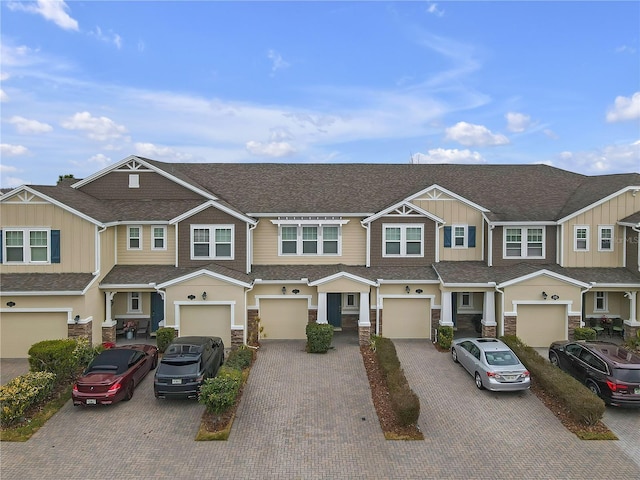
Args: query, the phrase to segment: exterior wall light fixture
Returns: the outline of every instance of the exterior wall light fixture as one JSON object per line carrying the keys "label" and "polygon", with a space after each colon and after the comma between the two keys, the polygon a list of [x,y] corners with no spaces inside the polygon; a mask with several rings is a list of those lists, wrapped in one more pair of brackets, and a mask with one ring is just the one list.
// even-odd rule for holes
{"label": "exterior wall light fixture", "polygon": [[410,293],[410,288],[411,287],[407,286],[405,288],[406,293]]}
{"label": "exterior wall light fixture", "polygon": [[195,295],[192,294],[187,297],[189,300],[194,300],[196,298]]}
{"label": "exterior wall light fixture", "polygon": [[548,296],[546,292],[544,290],[542,293],[542,297],[545,301],[546,300]]}
{"label": "exterior wall light fixture", "polygon": [[423,290],[421,289],[417,289],[415,290],[417,294],[422,294],[423,292]]}
{"label": "exterior wall light fixture", "polygon": [[206,300],[207,296],[207,292],[205,291],[203,291],[202,296],[202,300]]}
{"label": "exterior wall light fixture", "polygon": [[297,295],[300,291],[299,289],[294,289],[293,291],[292,289],[292,293]]}
{"label": "exterior wall light fixture", "polygon": [[559,296],[554,294],[554,296],[553,294],[552,297],[551,296],[552,300],[558,300],[559,298]]}
{"label": "exterior wall light fixture", "polygon": [[5,304],[9,307],[12,307],[16,305],[16,303],[12,301],[10,301]]}
{"label": "exterior wall light fixture", "polygon": [[281,290],[282,290],[282,294],[286,294],[286,286],[283,286]]}
{"label": "exterior wall light fixture", "polygon": [[78,324],[80,320],[80,316],[78,315],[77,314],[74,318],[74,322],[77,324]]}

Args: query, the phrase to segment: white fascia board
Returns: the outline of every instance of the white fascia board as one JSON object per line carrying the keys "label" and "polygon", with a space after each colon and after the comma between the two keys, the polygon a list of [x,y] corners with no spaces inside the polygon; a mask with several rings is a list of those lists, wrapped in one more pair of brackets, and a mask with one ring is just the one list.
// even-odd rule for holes
{"label": "white fascia board", "polygon": [[603,283],[591,282],[592,290],[596,288],[636,288],[640,287],[640,282],[631,284],[625,283]]}
{"label": "white fascia board", "polygon": [[[152,171],[208,199],[216,200],[217,197],[208,192],[202,190],[189,183],[182,180],[170,174],[159,168],[148,163],[142,159],[134,155],[130,155],[124,159],[82,180],[71,185],[72,188],[79,188],[91,182],[92,181],[120,168],[123,165],[131,161],[134,161],[139,163],[147,168],[147,170],[137,170],[140,171]],[[132,173],[136,172],[133,170],[126,170]]]}
{"label": "white fascia board", "polygon": [[371,286],[377,286],[378,284],[374,281],[369,280],[346,272],[338,272],[338,273],[331,275],[309,283],[309,286],[316,286],[331,282],[332,281],[345,278],[356,282],[365,284]]}
{"label": "white fascia board", "polygon": [[565,222],[608,201],[617,196],[621,195],[626,192],[631,191],[635,193],[640,191],[640,186],[628,186],[601,199],[573,213],[558,220],[557,223],[560,224]]}
{"label": "white fascia board", "polygon": [[376,220],[403,206],[406,206],[415,211],[421,215],[426,217],[438,223],[445,224],[445,220],[423,209],[412,203],[408,200],[404,200],[383,210],[361,221],[362,225],[366,224],[371,223]]}
{"label": "white fascia board", "polygon": [[99,278],[99,275],[95,274],[94,273],[94,277],[84,289],[83,288],[82,295],[85,295],[87,292],[94,284]]}
{"label": "white fascia board", "polygon": [[492,226],[552,226],[557,225],[557,222],[549,220],[551,221],[498,221],[488,222]]}
{"label": "white fascia board", "polygon": [[145,289],[155,289],[154,283],[148,283],[146,284],[101,284],[100,287],[101,290],[129,290],[133,291],[136,289],[140,290]]}
{"label": "white fascia board", "polygon": [[131,220],[125,220],[127,221],[122,221],[108,222],[103,225],[106,227],[111,227],[121,225],[169,225],[171,221],[163,220],[150,221],[148,220],[141,221]]}
{"label": "white fascia board", "polygon": [[465,288],[469,289],[478,288],[495,288],[495,282],[477,283],[447,283],[443,282],[441,286],[448,288]]}
{"label": "white fascia board", "polygon": [[378,279],[377,282],[379,285],[385,284],[389,285],[394,284],[405,284],[409,282],[413,284],[438,284],[442,283],[438,280],[414,280],[416,279],[392,280]]}
{"label": "white fascia board", "polygon": [[155,285],[159,289],[169,287],[192,279],[201,276],[206,276],[220,280],[224,281],[231,284],[248,288],[251,286],[251,283],[244,282],[210,271],[206,269],[202,269],[195,272],[190,273],[186,275]]}
{"label": "white fascia board", "polygon": [[208,201],[168,221],[168,224],[176,224],[208,208],[212,207],[220,210],[234,217],[252,225],[256,225],[257,221],[253,219],[228,208],[229,207],[224,206],[213,200],[208,200]]}
{"label": "white fascia board", "polygon": [[13,190],[8,194],[2,197],[1,202],[23,191],[29,192],[30,194],[35,195],[44,199],[48,202],[61,208],[91,223],[100,227],[106,226],[101,222],[79,211],[72,208],[67,205],[40,192],[26,185],[24,185]]}
{"label": "white fascia board", "polygon": [[618,225],[633,228],[640,228],[640,222],[635,223],[618,221],[617,223]]}
{"label": "white fascia board", "polygon": [[265,284],[263,285],[272,284],[280,284],[284,283],[291,284],[304,284],[308,286],[309,282],[307,278],[303,278],[299,280],[281,279],[283,280],[269,280],[255,279],[253,283],[255,284],[253,285],[260,284]]}
{"label": "white fascia board", "polygon": [[327,213],[317,212],[308,212],[304,213],[298,212],[293,213],[281,212],[276,212],[268,213],[262,212],[258,213],[252,212],[247,212],[246,214],[252,217],[261,218],[269,217],[267,218],[288,217],[363,217],[367,217],[374,214],[374,212],[352,212],[348,213],[338,212],[331,212]]}
{"label": "white fascia board", "polygon": [[408,197],[407,197],[406,201],[411,201],[433,190],[437,189],[463,203],[469,206],[482,212],[490,212],[490,210],[463,197],[437,184],[434,184],[422,190]]}
{"label": "white fascia board", "polygon": [[535,278],[542,275],[545,275],[564,282],[585,288],[590,288],[592,284],[585,283],[569,277],[544,269],[498,284],[498,288],[503,288],[512,285],[517,284],[530,279]]}
{"label": "white fascia board", "polygon": [[16,296],[80,296],[84,295],[84,291],[14,291],[3,291],[1,295],[5,297]]}
{"label": "white fascia board", "polygon": [[306,217],[308,218],[292,219],[294,218],[280,219],[272,219],[271,223],[275,225],[321,225],[325,224],[330,225],[343,225],[349,223],[350,220],[323,218],[318,217],[316,218],[310,217],[312,218]]}

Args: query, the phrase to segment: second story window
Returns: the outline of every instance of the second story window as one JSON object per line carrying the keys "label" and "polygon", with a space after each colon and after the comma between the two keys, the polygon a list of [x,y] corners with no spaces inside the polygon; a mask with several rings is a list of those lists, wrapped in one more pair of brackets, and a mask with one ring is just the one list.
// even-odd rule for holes
{"label": "second story window", "polygon": [[279,233],[280,235],[280,255],[340,255],[340,227],[333,225],[281,225]]}
{"label": "second story window", "polygon": [[527,228],[523,227],[505,227],[504,246],[504,258],[543,258],[544,254],[544,227],[531,227]]}
{"label": "second story window", "polygon": [[0,255],[0,262],[7,264],[12,263],[31,264],[60,263],[60,231],[43,228],[28,228],[24,229],[6,229],[0,233],[2,244]]}
{"label": "second story window", "polygon": [[152,241],[151,250],[166,250],[166,226],[151,226],[152,236]]}
{"label": "second story window", "polygon": [[589,251],[589,241],[588,243],[589,230],[588,226],[574,226],[574,251]]}
{"label": "second story window", "polygon": [[142,227],[138,226],[128,226],[128,237],[127,250],[138,250],[142,249]]}
{"label": "second story window", "polygon": [[413,257],[423,256],[423,226],[412,224],[385,224],[383,227],[383,257],[404,256],[415,256]]}
{"label": "second story window", "polygon": [[191,259],[198,260],[223,259],[233,259],[234,253],[234,247],[233,243],[234,233],[234,225],[191,225]]}
{"label": "second story window", "polygon": [[613,251],[613,226],[598,226],[599,234],[599,247],[598,247],[600,251]]}

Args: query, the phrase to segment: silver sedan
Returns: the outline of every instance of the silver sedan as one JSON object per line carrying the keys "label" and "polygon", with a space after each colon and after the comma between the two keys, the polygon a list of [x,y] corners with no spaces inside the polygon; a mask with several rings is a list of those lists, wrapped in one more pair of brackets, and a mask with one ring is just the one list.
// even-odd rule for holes
{"label": "silver sedan", "polygon": [[524,390],[530,388],[530,374],[512,350],[503,341],[493,338],[462,338],[453,341],[451,352],[453,361],[460,364],[474,377],[476,385],[480,390],[484,388],[494,391],[507,391]]}

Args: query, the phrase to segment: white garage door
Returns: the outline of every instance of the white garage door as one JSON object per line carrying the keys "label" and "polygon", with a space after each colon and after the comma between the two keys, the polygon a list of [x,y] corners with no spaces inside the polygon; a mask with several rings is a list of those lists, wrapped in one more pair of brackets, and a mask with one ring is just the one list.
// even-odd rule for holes
{"label": "white garage door", "polygon": [[64,339],[68,338],[67,312],[38,312],[34,313],[26,312],[2,313],[0,317],[0,357],[5,358],[27,358],[29,349],[33,344],[45,340]]}
{"label": "white garage door", "polygon": [[308,303],[306,299],[272,299],[260,300],[259,309],[259,315],[261,320],[261,324],[264,328],[263,332],[266,339],[306,339],[306,326],[308,322]]}
{"label": "white garage door", "polygon": [[382,335],[388,338],[430,338],[431,322],[430,302],[428,299],[408,298],[388,298],[383,300],[382,331]]}
{"label": "white garage door", "polygon": [[516,334],[523,342],[532,347],[548,347],[553,341],[560,340],[564,340],[568,339],[566,305],[519,305],[517,311]]}
{"label": "white garage door", "polygon": [[231,347],[231,307],[228,305],[182,305],[180,311],[180,336],[216,336],[222,338],[226,347]]}

